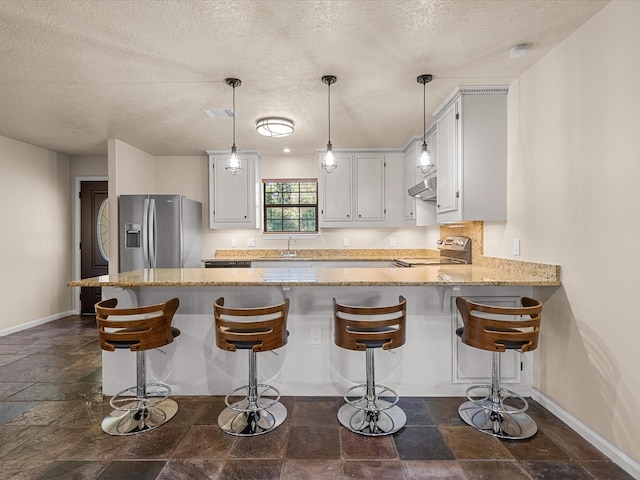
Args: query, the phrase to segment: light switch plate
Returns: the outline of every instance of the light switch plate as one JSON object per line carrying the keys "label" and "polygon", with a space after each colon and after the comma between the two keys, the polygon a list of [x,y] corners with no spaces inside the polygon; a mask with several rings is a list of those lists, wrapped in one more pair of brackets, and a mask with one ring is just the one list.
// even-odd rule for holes
{"label": "light switch plate", "polygon": [[248,238],[247,241],[247,247],[255,247],[255,238]]}
{"label": "light switch plate", "polygon": [[347,237],[343,237],[343,247],[348,247],[349,245],[349,238]]}
{"label": "light switch plate", "polygon": [[520,239],[513,239],[513,255],[516,256],[520,256]]}

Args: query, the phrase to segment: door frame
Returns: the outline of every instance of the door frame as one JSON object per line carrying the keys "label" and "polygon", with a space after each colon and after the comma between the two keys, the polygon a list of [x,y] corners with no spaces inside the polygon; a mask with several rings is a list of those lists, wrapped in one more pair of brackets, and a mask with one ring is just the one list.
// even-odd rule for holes
{"label": "door frame", "polygon": [[[85,181],[109,181],[108,176],[75,176],[74,205],[74,241],[73,252],[74,264],[73,279],[78,281],[81,277],[81,253],[80,249],[81,227],[81,214],[80,216],[81,206],[80,196],[81,188],[81,183]],[[72,302],[72,308],[75,314],[80,314],[81,309],[79,292],[81,288],[75,287]]]}

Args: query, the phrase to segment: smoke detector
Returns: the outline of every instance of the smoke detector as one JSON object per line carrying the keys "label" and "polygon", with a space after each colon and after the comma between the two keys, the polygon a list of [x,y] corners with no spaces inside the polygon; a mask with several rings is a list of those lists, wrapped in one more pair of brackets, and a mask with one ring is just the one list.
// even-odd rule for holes
{"label": "smoke detector", "polygon": [[517,59],[523,57],[528,53],[529,45],[527,44],[520,44],[511,48],[509,52],[509,55],[511,59]]}

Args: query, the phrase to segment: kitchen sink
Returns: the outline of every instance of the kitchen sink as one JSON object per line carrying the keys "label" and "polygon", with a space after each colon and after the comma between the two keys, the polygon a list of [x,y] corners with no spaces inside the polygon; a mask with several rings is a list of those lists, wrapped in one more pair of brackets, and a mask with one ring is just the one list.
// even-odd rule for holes
{"label": "kitchen sink", "polygon": [[292,258],[299,256],[297,250],[278,250],[279,257]]}

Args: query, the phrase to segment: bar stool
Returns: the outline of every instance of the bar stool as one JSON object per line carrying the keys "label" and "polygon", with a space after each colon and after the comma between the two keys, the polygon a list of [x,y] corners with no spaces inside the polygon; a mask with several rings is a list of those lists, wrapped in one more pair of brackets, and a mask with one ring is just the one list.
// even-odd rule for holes
{"label": "bar stool", "polygon": [[[541,302],[524,296],[521,301],[522,307],[501,307],[484,305],[472,302],[462,297],[458,297],[455,302],[463,320],[464,326],[456,330],[456,334],[461,337],[462,342],[473,347],[492,352],[491,385],[473,385],[466,390],[467,401],[459,407],[459,415],[468,424],[483,432],[499,438],[512,439],[524,439],[533,436],[537,431],[537,426],[534,420],[524,412],[528,409],[528,403],[524,397],[501,386],[500,352],[508,350],[517,350],[521,352],[531,351],[537,348],[542,306]],[[520,409],[503,402],[513,397],[516,403],[521,403]],[[471,395],[475,390],[479,394],[483,389],[487,395]]]}
{"label": "bar stool", "polygon": [[175,298],[157,305],[117,309],[117,298],[101,301],[95,305],[96,317],[101,348],[106,351],[114,351],[118,349],[127,349],[136,352],[136,362],[137,378],[136,385],[121,391],[111,398],[110,405],[114,409],[102,422],[102,430],[111,435],[132,435],[155,428],[169,421],[176,413],[178,409],[177,403],[169,397],[172,389],[164,383],[146,383],[146,351],[164,346],[173,342],[174,338],[180,335],[180,330],[170,325],[179,305],[179,300]]}
{"label": "bar stool", "polygon": [[[346,391],[343,397],[346,403],[339,409],[338,419],[341,424],[352,432],[368,436],[379,436],[391,434],[401,429],[406,424],[406,415],[402,409],[396,405],[399,399],[398,393],[388,387],[375,383],[374,355],[375,349],[390,350],[404,345],[406,338],[406,299],[400,295],[398,304],[390,306],[374,307],[349,306],[337,303],[334,297],[334,343],[341,348],[366,352],[366,383],[353,386]],[[353,395],[356,390],[362,390],[362,396]]]}
{"label": "bar stool", "polygon": [[[283,423],[287,416],[287,411],[284,405],[279,402],[280,394],[276,387],[257,383],[257,359],[256,352],[271,351],[287,344],[288,334],[286,328],[289,306],[289,298],[279,305],[256,308],[224,308],[224,297],[219,297],[214,304],[216,343],[218,348],[234,352],[238,349],[249,350],[249,367],[248,384],[232,390],[225,398],[226,407],[218,416],[218,424],[222,430],[231,435],[242,436],[254,436],[269,432]],[[231,404],[231,398],[242,390],[246,391],[244,398]]]}

